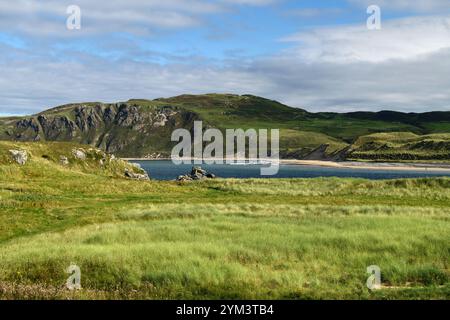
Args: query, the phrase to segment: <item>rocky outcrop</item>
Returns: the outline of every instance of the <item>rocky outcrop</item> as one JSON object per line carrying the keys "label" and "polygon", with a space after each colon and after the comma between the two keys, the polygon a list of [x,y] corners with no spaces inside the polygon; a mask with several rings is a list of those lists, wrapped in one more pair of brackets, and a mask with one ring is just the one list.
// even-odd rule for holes
{"label": "rocky outcrop", "polygon": [[125,177],[135,180],[146,181],[150,180],[150,178],[146,171],[142,169],[141,168],[141,173],[136,173],[127,169],[125,169]]}
{"label": "rocky outcrop", "polygon": [[66,116],[60,116],[48,117],[44,115],[38,115],[37,119],[42,129],[43,134],[46,140],[68,140],[76,136],[76,124]]}
{"label": "rocky outcrop", "polygon": [[22,150],[9,150],[10,154],[12,155],[12,159],[17,163],[21,165],[25,165],[28,160],[28,154],[26,151]]}
{"label": "rocky outcrop", "polygon": [[14,140],[21,141],[37,141],[41,140],[40,131],[41,133],[41,128],[39,122],[34,117],[30,119],[23,119],[16,122],[12,129],[8,130],[7,133],[10,136],[14,138]]}
{"label": "rocky outcrop", "polygon": [[143,157],[152,153],[160,154],[169,152],[173,144],[170,139],[171,132],[178,128],[185,128],[189,130],[193,125],[193,121],[199,118],[195,113],[173,106],[143,106],[138,103],[128,102],[127,103],[105,104],[90,104],[68,105],[55,108],[34,116],[10,122],[0,136],[7,140],[28,141],[68,141],[83,144],[88,144],[109,153],[116,153],[121,156],[134,157]]}
{"label": "rocky outcrop", "polygon": [[193,167],[190,174],[182,175],[177,178],[177,181],[190,181],[208,179],[212,179],[217,177],[213,174],[208,172],[200,167]]}

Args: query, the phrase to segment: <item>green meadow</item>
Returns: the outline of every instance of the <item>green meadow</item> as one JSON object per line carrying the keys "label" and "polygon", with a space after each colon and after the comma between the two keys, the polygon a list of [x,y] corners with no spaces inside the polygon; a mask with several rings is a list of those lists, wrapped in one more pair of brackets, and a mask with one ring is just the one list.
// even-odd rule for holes
{"label": "green meadow", "polygon": [[[74,145],[67,143],[24,143],[0,142],[0,299],[450,299],[450,178],[434,178],[374,181],[359,179],[326,178],[312,179],[219,179],[186,183],[166,181],[135,181],[123,178],[123,170],[130,165],[120,160],[113,160],[99,166],[95,151],[85,161],[77,161],[69,154]],[[69,291],[64,287],[68,274],[64,271],[72,263],[81,268],[81,290]],[[367,269],[371,264],[381,267],[382,289],[373,291],[366,287]],[[27,163],[21,166],[8,160],[8,149],[26,149],[30,156]],[[68,156],[70,165],[64,167],[58,160],[60,155]]]}

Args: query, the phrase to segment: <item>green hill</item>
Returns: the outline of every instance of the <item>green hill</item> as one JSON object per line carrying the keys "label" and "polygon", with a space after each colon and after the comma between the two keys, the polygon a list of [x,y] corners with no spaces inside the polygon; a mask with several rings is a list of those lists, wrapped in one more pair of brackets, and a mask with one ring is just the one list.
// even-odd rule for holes
{"label": "green hill", "polygon": [[[194,120],[202,120],[206,127],[214,127],[224,130],[228,128],[275,128],[280,129],[280,149],[283,158],[334,159],[411,160],[450,160],[448,144],[450,129],[450,112],[404,113],[389,111],[375,112],[331,113],[310,113],[303,109],[293,108],[272,100],[249,95],[215,94],[204,95],[183,95],[175,97],[150,100],[137,99],[111,104],[96,102],[64,105],[28,117],[13,117],[0,119],[0,139],[18,141],[67,141],[90,145],[122,157],[147,157],[151,158],[168,156],[173,145],[169,138],[175,128],[192,129]],[[397,141],[381,141],[383,136],[371,145],[361,145],[361,138],[375,133],[406,132],[416,135],[418,146],[407,146]],[[445,134],[438,137],[429,134]],[[379,148],[378,144],[389,146]],[[438,139],[435,144],[433,139]]]}

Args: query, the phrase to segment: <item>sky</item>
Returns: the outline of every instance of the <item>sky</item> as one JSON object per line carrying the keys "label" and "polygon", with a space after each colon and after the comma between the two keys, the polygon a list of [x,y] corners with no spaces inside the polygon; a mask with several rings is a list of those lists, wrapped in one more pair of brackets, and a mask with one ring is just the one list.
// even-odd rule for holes
{"label": "sky", "polygon": [[[51,107],[68,103],[93,101],[114,102],[137,98],[151,99],[186,94],[221,93],[252,94],[276,100],[294,107],[301,107],[313,112],[326,111],[336,112],[394,110],[409,112],[450,110],[450,0],[306,0],[302,1],[280,0],[125,0],[0,0],[0,115],[19,115],[35,113]],[[381,30],[372,30],[367,27],[367,7],[376,4],[381,10]],[[80,7],[80,29],[67,29],[67,8],[72,5]]]}

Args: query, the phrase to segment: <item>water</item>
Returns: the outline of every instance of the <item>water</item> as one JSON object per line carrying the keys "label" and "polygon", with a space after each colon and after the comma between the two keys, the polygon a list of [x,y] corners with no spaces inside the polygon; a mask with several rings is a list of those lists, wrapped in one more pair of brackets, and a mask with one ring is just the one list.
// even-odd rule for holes
{"label": "water", "polygon": [[[387,179],[406,178],[427,177],[450,176],[450,171],[444,171],[440,172],[436,171],[431,172],[415,170],[380,170],[352,168],[339,168],[315,166],[295,165],[281,165],[278,174],[274,176],[260,176],[260,165],[235,165],[219,164],[209,165],[203,164],[201,167],[221,178],[304,178],[327,177],[350,177],[372,179]],[[190,173],[193,165],[187,164],[175,165],[169,160],[153,160],[149,161],[132,161],[140,164],[143,169],[147,171],[152,179],[161,180],[174,180],[180,175]]]}

